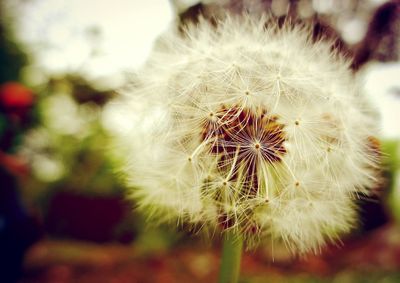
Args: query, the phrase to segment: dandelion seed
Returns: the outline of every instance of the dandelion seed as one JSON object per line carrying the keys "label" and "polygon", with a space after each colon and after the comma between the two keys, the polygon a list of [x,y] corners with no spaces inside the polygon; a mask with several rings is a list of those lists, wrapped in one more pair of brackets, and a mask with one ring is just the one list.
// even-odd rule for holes
{"label": "dandelion seed", "polygon": [[326,241],[334,241],[341,233],[348,232],[357,222],[356,206],[353,199],[359,192],[366,193],[378,181],[379,145],[375,137],[377,133],[375,119],[366,114],[373,111],[359,94],[359,89],[345,59],[332,50],[333,42],[312,42],[308,27],[278,26],[265,17],[255,19],[248,16],[228,17],[214,26],[202,20],[196,25],[188,26],[183,33],[171,31],[162,37],[144,69],[138,73],[139,84],[125,96],[121,107],[136,109],[139,101],[144,108],[136,113],[146,127],[138,127],[132,132],[116,138],[126,159],[123,167],[130,189],[129,194],[138,204],[139,208],[161,222],[184,222],[204,228],[227,230],[243,235],[250,246],[270,242],[264,238],[283,243],[294,253],[318,252]]}

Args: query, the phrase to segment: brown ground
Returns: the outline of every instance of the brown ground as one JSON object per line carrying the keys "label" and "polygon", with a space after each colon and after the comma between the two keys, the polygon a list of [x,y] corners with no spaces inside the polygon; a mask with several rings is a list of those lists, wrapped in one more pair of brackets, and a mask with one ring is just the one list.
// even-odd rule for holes
{"label": "brown ground", "polygon": [[[84,242],[49,240],[43,240],[32,247],[25,258],[24,273],[21,283],[58,283],[81,282],[113,282],[117,283],[132,282],[158,282],[162,283],[177,282],[216,282],[219,263],[219,249],[216,245],[212,247],[207,247],[196,242],[196,245],[179,245],[173,249],[161,252],[143,253],[135,245],[109,244],[100,245]],[[332,282],[400,282],[400,227],[390,224],[361,237],[347,240],[342,247],[329,247],[323,254],[290,261],[278,252],[274,262],[262,251],[244,254],[242,265],[241,282]]]}

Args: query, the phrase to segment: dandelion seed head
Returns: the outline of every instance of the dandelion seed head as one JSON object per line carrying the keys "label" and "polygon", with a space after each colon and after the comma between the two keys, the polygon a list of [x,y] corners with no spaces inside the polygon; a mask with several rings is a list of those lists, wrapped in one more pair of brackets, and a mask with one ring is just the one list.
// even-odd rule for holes
{"label": "dandelion seed head", "polygon": [[185,223],[204,229],[231,231],[244,235],[250,247],[263,243],[266,238],[285,245],[292,253],[318,252],[326,242],[337,240],[340,234],[347,232],[357,224],[357,208],[353,201],[359,193],[367,193],[379,180],[379,144],[376,139],[377,132],[374,111],[360,94],[359,87],[348,67],[350,63],[331,48],[333,43],[328,41],[312,42],[309,28],[286,25],[279,27],[266,17],[239,16],[226,18],[214,26],[201,19],[197,25],[188,26],[182,33],[174,29],[162,36],[144,68],[137,75],[137,82],[131,91],[123,95],[121,108],[132,109],[142,124],[123,135],[118,131],[115,135],[125,161],[123,168],[130,188],[128,193],[142,211],[157,221]]}

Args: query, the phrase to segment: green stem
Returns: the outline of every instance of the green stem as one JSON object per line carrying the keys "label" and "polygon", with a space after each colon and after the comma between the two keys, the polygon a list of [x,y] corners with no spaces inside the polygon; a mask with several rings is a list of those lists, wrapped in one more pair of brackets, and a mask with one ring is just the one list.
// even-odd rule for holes
{"label": "green stem", "polygon": [[386,167],[388,171],[387,175],[389,182],[388,184],[390,188],[389,197],[389,204],[391,208],[392,213],[395,219],[400,223],[400,186],[399,182],[400,178],[399,178],[398,174],[400,174],[400,157],[399,159],[400,151],[400,141],[394,140],[388,141],[383,142],[382,149],[386,157]]}
{"label": "green stem", "polygon": [[223,244],[222,257],[221,261],[219,278],[218,283],[234,283],[238,282],[240,271],[241,256],[242,252],[243,240],[241,236],[238,236],[233,233],[228,231],[225,236]]}

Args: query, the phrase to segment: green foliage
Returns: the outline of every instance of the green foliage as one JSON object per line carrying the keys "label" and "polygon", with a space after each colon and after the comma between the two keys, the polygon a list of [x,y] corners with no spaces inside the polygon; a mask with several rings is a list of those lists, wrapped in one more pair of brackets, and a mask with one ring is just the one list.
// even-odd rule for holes
{"label": "green foliage", "polygon": [[19,46],[10,38],[5,30],[2,25],[4,23],[0,21],[0,83],[8,81],[13,81],[18,80],[21,67],[27,63],[27,56],[23,52]]}

